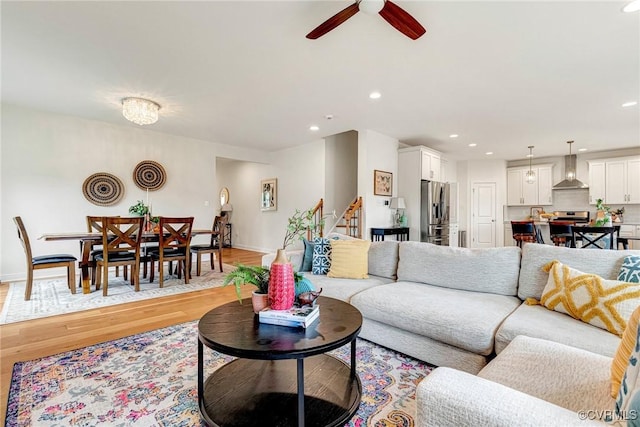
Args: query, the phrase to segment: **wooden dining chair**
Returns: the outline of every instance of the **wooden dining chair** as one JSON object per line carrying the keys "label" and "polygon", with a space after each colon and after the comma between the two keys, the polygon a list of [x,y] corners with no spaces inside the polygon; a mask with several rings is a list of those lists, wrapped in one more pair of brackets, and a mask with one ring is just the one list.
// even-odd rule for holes
{"label": "wooden dining chair", "polygon": [[164,262],[177,262],[177,272],[178,278],[181,278],[182,271],[184,271],[185,284],[189,284],[190,268],[190,245],[192,228],[194,217],[160,217],[159,228],[159,241],[157,250],[153,250],[149,253],[151,261],[150,281],[154,281],[155,261],[158,261],[159,285],[162,289],[164,278]]}
{"label": "wooden dining chair", "polygon": [[516,242],[518,247],[522,247],[523,243],[528,242],[533,243],[537,243],[537,238],[535,225],[533,221],[511,221],[512,230],[513,238]]}
{"label": "wooden dining chair", "polygon": [[615,235],[616,231],[614,227],[599,227],[586,226],[582,227],[574,226],[572,229],[573,241],[574,247],[578,247],[575,243],[579,241],[581,242],[580,248],[599,249],[616,249],[615,244]]}
{"label": "wooden dining chair", "polygon": [[101,254],[97,254],[95,258],[97,266],[96,279],[96,290],[101,288],[103,275],[104,279],[103,295],[107,297],[108,291],[108,268],[111,266],[131,266],[130,282],[134,287],[135,291],[139,291],[139,283],[140,245],[142,240],[144,217],[103,217],[102,244],[103,249]]}
{"label": "wooden dining chair", "polygon": [[574,247],[573,242],[572,226],[575,226],[575,221],[550,221],[549,224],[550,233],[550,237],[555,246],[561,246]]}
{"label": "wooden dining chair", "polygon": [[29,238],[22,220],[20,216],[16,216],[13,220],[17,228],[18,236],[24,249],[27,263],[27,276],[24,300],[30,300],[33,284],[33,270],[62,267],[67,267],[67,276],[68,286],[72,294],[76,294],[75,273],[75,263],[78,259],[74,256],[69,254],[58,254],[39,256],[33,257]]}
{"label": "wooden dining chair", "polygon": [[222,251],[223,247],[222,240],[223,233],[227,223],[227,215],[223,216],[215,216],[212,227],[212,232],[209,244],[191,245],[190,250],[191,253],[196,255],[196,275],[201,276],[201,258],[203,254],[210,254],[210,269],[215,271],[214,254],[217,254],[220,272],[223,272]]}
{"label": "wooden dining chair", "polygon": [[[90,252],[90,262],[91,280],[92,284],[95,284],[95,279],[96,267],[95,256],[102,253],[102,247],[101,243],[80,241],[80,247],[82,253],[83,249],[82,244],[87,244],[91,245]],[[97,232],[102,233],[103,226],[102,221],[104,217],[100,216],[86,216],[87,230],[89,232]],[[128,266],[123,266],[123,276],[125,280],[128,280]],[[119,278],[120,270],[119,272],[120,266],[116,265],[115,268],[115,276]]]}

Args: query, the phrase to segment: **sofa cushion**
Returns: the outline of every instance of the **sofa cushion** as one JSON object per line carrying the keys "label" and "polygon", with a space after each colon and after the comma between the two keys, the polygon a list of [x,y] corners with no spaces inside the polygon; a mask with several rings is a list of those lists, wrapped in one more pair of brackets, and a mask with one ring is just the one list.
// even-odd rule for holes
{"label": "sofa cushion", "polygon": [[543,292],[540,302],[543,306],[556,311],[567,314],[575,318],[621,336],[626,326],[626,323],[634,309],[640,304],[640,285],[614,280],[606,280],[595,274],[587,274],[563,264],[558,261],[553,261],[544,268],[549,274],[548,280]]}
{"label": "sofa cushion", "polygon": [[448,344],[477,354],[488,355],[493,351],[495,333],[502,322],[520,303],[518,298],[487,293],[480,293],[440,287],[418,283],[401,281],[367,289],[353,296],[350,303],[361,311],[364,317]]}
{"label": "sofa cushion", "polygon": [[520,263],[520,249],[516,247],[507,247],[478,249],[456,248],[419,242],[401,242],[399,251],[398,280],[425,283],[448,288],[503,295],[516,295]]}
{"label": "sofa cushion", "polygon": [[604,417],[606,410],[612,411],[614,402],[609,390],[609,368],[612,360],[611,358],[559,343],[525,336],[518,336],[493,360],[479,372],[478,376],[495,382],[577,412],[587,409],[600,412],[600,417]]}
{"label": "sofa cushion", "polygon": [[364,240],[330,240],[331,250],[331,265],[327,277],[342,278],[364,279],[368,278],[367,269],[368,271],[368,253],[371,242]]}
{"label": "sofa cushion", "polygon": [[350,302],[351,298],[358,293],[362,291],[370,288],[388,283],[389,279],[371,276],[367,279],[354,279],[330,278],[325,275],[307,275],[306,278],[310,280],[316,290],[322,289],[321,295],[342,300],[346,302]]}
{"label": "sofa cushion", "polygon": [[555,341],[610,357],[613,356],[620,341],[619,337],[605,330],[597,328],[561,313],[549,310],[541,305],[532,306],[524,304],[508,316],[499,329],[496,335],[496,353],[501,352],[517,335],[523,335]]}
{"label": "sofa cushion", "polygon": [[619,280],[627,282],[640,283],[640,256],[629,255],[624,258],[623,263],[620,270],[618,274],[617,280]]}
{"label": "sofa cushion", "polygon": [[518,295],[522,301],[528,298],[540,299],[548,278],[548,274],[542,270],[543,266],[554,260],[570,265],[574,268],[589,273],[596,274],[606,279],[615,280],[617,276],[625,256],[630,255],[640,255],[640,251],[624,250],[598,250],[590,251],[582,249],[559,247],[542,244],[525,244],[522,251],[522,257],[518,287]]}
{"label": "sofa cushion", "polygon": [[388,241],[384,241],[372,242],[369,248],[368,259],[368,274],[379,276],[395,280],[397,277],[398,260],[399,248],[399,241],[386,240]]}

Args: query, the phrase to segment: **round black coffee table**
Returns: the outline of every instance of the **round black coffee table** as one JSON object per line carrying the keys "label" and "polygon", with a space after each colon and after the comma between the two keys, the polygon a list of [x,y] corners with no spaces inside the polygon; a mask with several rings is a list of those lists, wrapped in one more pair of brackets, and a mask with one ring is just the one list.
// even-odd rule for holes
{"label": "round black coffee table", "polygon": [[[208,425],[225,427],[276,426],[343,426],[357,411],[361,398],[361,383],[356,371],[356,338],[362,326],[362,315],[356,308],[342,301],[320,296],[315,302],[320,306],[320,318],[306,329],[260,323],[253,312],[250,299],[245,299],[241,305],[236,301],[218,307],[205,314],[198,323],[198,397],[201,416]],[[216,370],[204,382],[203,359],[204,346],[238,358]],[[324,353],[351,343],[351,365]]]}

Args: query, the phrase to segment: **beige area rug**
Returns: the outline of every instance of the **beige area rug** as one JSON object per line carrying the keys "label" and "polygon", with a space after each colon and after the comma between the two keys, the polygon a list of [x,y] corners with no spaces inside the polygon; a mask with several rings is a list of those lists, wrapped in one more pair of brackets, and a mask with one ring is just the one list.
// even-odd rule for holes
{"label": "beige area rug", "polygon": [[222,286],[224,276],[236,267],[223,263],[224,274],[217,271],[206,271],[199,277],[194,275],[189,284],[185,284],[183,279],[179,279],[175,276],[165,275],[163,288],[159,288],[157,273],[153,283],[149,283],[149,279],[141,279],[139,292],[135,292],[133,287],[121,277],[109,276],[108,296],[104,297],[100,288],[97,292],[93,286],[90,294],[83,294],[80,286],[74,296],[67,287],[66,277],[34,281],[31,298],[29,301],[24,301],[25,282],[17,282],[11,283],[0,317],[0,324],[10,323],[104,307],[114,305]]}

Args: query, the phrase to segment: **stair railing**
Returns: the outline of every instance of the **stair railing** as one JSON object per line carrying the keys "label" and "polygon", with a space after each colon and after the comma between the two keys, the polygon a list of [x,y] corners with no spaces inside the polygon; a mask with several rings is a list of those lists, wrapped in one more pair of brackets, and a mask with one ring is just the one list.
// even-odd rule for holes
{"label": "stair railing", "polygon": [[313,226],[307,229],[307,240],[311,240],[315,237],[323,237],[324,225],[323,214],[324,201],[322,197],[317,204],[312,209],[313,222]]}

